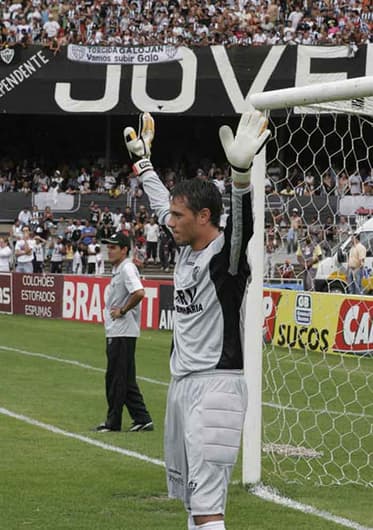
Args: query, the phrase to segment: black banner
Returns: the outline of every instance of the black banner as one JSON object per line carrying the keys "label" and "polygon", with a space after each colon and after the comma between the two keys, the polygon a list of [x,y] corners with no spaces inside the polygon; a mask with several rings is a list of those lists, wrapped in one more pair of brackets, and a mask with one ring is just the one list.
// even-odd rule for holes
{"label": "black banner", "polygon": [[251,93],[297,86],[304,86],[314,83],[369,75],[369,64],[373,59],[373,44],[361,46],[354,55],[348,46],[328,47],[309,46],[235,47],[227,49],[222,46],[215,46],[195,49],[181,48],[182,60],[160,64],[114,65],[88,64],[69,61],[66,48],[56,55],[41,46],[31,46],[25,49],[18,46],[0,51],[0,112],[12,114],[109,114],[122,116],[136,113],[144,109],[154,113],[198,116],[233,116],[247,109],[247,99]]}

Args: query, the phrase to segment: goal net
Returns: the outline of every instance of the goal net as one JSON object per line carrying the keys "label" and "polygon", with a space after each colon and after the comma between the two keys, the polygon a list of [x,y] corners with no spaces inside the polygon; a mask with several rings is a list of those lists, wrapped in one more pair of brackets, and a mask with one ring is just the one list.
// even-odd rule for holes
{"label": "goal net", "polygon": [[[256,207],[256,220],[261,216],[265,217],[265,242],[256,241],[256,249],[265,255],[264,318],[264,324],[257,353],[251,341],[246,347],[246,370],[248,381],[250,406],[244,433],[243,482],[269,481],[271,476],[289,481],[308,481],[321,485],[353,483],[372,486],[373,362],[373,299],[342,294],[311,292],[288,289],[276,289],[275,279],[284,286],[281,264],[290,269],[294,287],[301,282],[302,272],[297,260],[297,248],[307,235],[320,245],[324,258],[330,258],[336,265],[334,280],[343,282],[342,277],[346,272],[337,260],[338,247],[361,222],[360,213],[373,214],[373,98],[373,77],[337,83],[259,94],[251,98],[253,106],[267,113],[272,136],[256,168],[261,180],[265,179],[265,196],[258,201],[265,205],[264,210]],[[246,330],[249,337],[258,336],[253,314],[257,302],[251,298],[246,319]],[[260,280],[255,288],[262,299]],[[261,371],[262,376],[259,382],[253,374]]]}

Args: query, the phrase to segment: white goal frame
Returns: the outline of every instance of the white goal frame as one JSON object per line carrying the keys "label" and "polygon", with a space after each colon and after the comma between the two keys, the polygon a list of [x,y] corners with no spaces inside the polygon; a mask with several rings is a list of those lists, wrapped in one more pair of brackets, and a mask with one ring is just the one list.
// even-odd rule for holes
{"label": "white goal frame", "polygon": [[[252,263],[252,280],[247,293],[245,319],[244,325],[245,331],[244,357],[245,373],[248,389],[249,404],[243,434],[243,451],[242,480],[244,484],[255,484],[261,480],[261,463],[262,393],[263,312],[263,281],[264,229],[264,180],[266,172],[265,148],[255,157],[252,175],[254,190],[254,206],[255,228],[253,237],[249,245],[248,253]],[[264,92],[251,95],[249,102],[251,107],[262,111],[314,105],[338,101],[369,97],[373,96],[373,76],[333,82],[316,84],[309,86]],[[338,112],[343,112],[342,106]]]}

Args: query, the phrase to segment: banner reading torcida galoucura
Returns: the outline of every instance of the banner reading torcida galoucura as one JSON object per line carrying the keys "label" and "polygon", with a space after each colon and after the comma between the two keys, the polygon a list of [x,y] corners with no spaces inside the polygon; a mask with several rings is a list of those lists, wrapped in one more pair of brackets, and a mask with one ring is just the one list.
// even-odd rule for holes
{"label": "banner reading torcida galoucura", "polygon": [[99,64],[154,64],[175,61],[179,61],[183,58],[180,48],[174,46],[166,45],[136,46],[85,46],[68,44],[67,56],[69,60],[86,63]]}

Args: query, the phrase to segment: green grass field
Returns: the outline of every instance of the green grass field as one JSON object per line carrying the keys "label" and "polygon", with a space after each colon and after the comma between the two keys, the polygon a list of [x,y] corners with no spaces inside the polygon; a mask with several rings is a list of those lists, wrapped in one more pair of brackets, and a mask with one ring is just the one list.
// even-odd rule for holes
{"label": "green grass field", "polygon": [[[187,528],[183,506],[177,501],[168,500],[163,467],[163,420],[169,375],[168,364],[170,333],[150,331],[142,333],[137,346],[137,369],[140,385],[156,426],[155,432],[95,434],[91,429],[105,419],[104,375],[105,363],[103,326],[64,321],[33,319],[27,317],[0,315],[0,528],[6,530],[26,528],[39,529],[142,529],[164,529],[177,530]],[[357,523],[350,528],[366,528],[373,526],[372,489],[356,485],[327,486],[317,487],[313,481],[293,482],[290,473],[286,482],[270,458],[265,456],[263,463],[263,483],[274,486],[281,495]],[[235,469],[227,506],[226,525],[229,530],[269,529],[335,529],[343,527],[334,522],[260,499],[240,485],[241,467],[240,461]],[[276,441],[286,442],[286,433],[279,436],[275,409],[264,406],[264,418]],[[298,392],[293,371],[289,370],[287,387],[292,386],[292,401]],[[268,382],[263,401],[273,399]],[[319,433],[326,428],[320,421],[315,436],[320,438]],[[372,441],[365,440],[367,450],[372,449]],[[131,422],[124,416],[124,429]],[[371,478],[372,470],[367,469],[364,473]],[[317,409],[316,396],[311,405]],[[371,363],[364,369],[372,370]]]}

